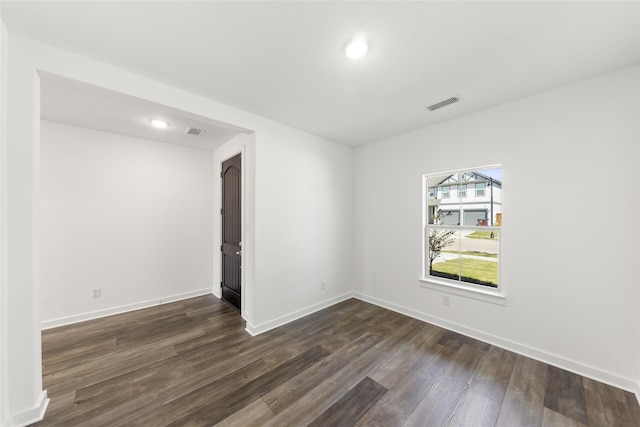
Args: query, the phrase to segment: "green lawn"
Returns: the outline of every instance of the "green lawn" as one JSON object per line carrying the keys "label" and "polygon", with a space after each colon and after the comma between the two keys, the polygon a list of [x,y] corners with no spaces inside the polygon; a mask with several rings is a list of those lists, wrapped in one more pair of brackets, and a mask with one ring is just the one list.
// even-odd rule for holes
{"label": "green lawn", "polygon": [[498,263],[494,261],[487,261],[472,259],[462,258],[459,260],[450,260],[442,262],[433,263],[431,275],[438,276],[441,272],[443,277],[450,277],[458,275],[458,270],[459,264],[461,269],[461,279],[466,282],[475,283],[497,287],[498,283]]}
{"label": "green lawn", "polygon": [[479,256],[493,258],[497,258],[498,256],[497,254],[484,252],[476,251],[465,251],[461,252],[448,250],[442,250],[441,252],[453,253],[457,254],[468,255]]}
{"label": "green lawn", "polygon": [[[488,231],[476,231],[466,236],[467,238],[480,239],[492,239],[491,234],[492,232]],[[498,236],[498,232],[493,232],[493,240],[494,238],[495,240]]]}

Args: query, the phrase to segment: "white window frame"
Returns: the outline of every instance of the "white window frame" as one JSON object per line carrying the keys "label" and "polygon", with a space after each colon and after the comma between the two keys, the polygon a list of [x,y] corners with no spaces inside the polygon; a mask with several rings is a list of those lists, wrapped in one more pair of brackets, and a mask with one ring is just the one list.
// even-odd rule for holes
{"label": "white window frame", "polygon": [[[448,293],[500,305],[506,305],[505,286],[501,278],[502,262],[502,239],[504,232],[504,226],[476,226],[462,225],[458,226],[448,225],[437,225],[428,223],[428,177],[435,175],[446,175],[476,171],[480,172],[484,169],[503,168],[500,164],[436,173],[423,174],[423,183],[422,192],[423,196],[422,253],[422,274],[419,281],[421,287]],[[429,229],[446,229],[465,230],[472,229],[477,230],[498,232],[498,244],[499,248],[498,255],[498,287],[496,288],[428,275],[428,237]],[[504,201],[504,189],[500,198]]]}
{"label": "white window frame", "polygon": [[[461,198],[466,198],[467,196],[467,184],[459,184],[458,187],[458,197]],[[464,188],[464,191],[462,191],[462,188]]]}
{"label": "white window frame", "polygon": [[[486,183],[482,182],[480,182],[475,184],[475,196],[478,197],[482,197],[486,196],[486,190],[487,186]],[[482,194],[479,194],[478,191],[478,186],[481,185],[482,185]]]}

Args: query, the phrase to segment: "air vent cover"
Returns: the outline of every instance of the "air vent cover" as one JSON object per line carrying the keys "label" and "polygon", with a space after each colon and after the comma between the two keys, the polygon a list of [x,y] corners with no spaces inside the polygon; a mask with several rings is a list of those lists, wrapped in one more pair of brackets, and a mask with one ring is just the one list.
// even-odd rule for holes
{"label": "air vent cover", "polygon": [[184,133],[197,136],[201,135],[204,131],[200,129],[194,128],[189,126]]}
{"label": "air vent cover", "polygon": [[442,101],[432,105],[425,107],[427,110],[432,111],[442,108],[449,105],[460,101],[459,97],[452,97],[450,98]]}

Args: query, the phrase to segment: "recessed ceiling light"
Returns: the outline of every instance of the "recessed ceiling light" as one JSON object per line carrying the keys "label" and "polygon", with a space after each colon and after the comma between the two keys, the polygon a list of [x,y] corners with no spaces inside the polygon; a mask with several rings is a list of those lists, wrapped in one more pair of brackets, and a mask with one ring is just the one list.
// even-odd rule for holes
{"label": "recessed ceiling light", "polygon": [[160,128],[164,128],[168,127],[169,124],[166,121],[158,119],[154,119],[150,120],[150,122],[154,127]]}
{"label": "recessed ceiling light", "polygon": [[369,48],[368,43],[366,39],[362,37],[357,37],[350,41],[345,45],[345,54],[348,58],[353,59],[359,59],[365,56]]}

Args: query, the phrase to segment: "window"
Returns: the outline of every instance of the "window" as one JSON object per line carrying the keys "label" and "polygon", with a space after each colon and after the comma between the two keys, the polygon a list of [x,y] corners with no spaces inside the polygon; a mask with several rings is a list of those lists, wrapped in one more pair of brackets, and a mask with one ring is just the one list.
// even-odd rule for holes
{"label": "window", "polygon": [[431,198],[435,198],[435,188],[433,187],[429,187],[428,192],[428,197]]}
{"label": "window", "polygon": [[467,184],[458,184],[457,197],[449,198],[449,187],[441,186],[442,200],[429,203],[424,195],[424,274],[423,281],[436,283],[440,286],[449,286],[503,297],[500,293],[500,246],[502,218],[502,170],[500,166],[487,167],[442,173],[424,175],[424,194],[427,195],[431,187],[447,181],[450,177],[463,173],[474,181],[483,181],[475,183],[476,195],[490,195],[489,200],[485,199],[476,201],[472,199],[462,202],[461,198],[466,197]]}

